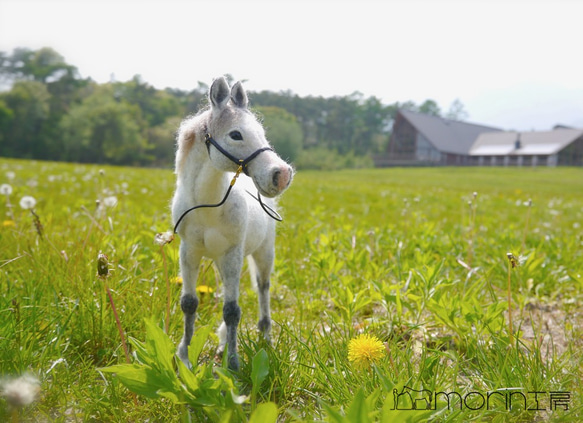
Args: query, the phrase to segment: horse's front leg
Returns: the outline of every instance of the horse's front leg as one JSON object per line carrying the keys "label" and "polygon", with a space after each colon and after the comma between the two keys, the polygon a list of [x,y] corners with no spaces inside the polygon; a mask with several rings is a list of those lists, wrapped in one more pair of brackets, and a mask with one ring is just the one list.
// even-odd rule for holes
{"label": "horse's front leg", "polygon": [[239,295],[239,287],[241,271],[243,263],[243,253],[240,247],[235,247],[225,254],[217,263],[224,286],[223,326],[220,330],[221,334],[225,338],[221,340],[218,353],[222,355],[226,343],[228,354],[228,365],[231,370],[239,370],[239,364],[237,350],[237,330],[241,315],[241,310],[238,303]]}
{"label": "horse's front leg", "polygon": [[201,257],[195,254],[190,246],[186,242],[182,241],[180,245],[179,257],[180,261],[180,269],[183,282],[180,306],[184,315],[184,332],[183,337],[178,347],[177,355],[189,368],[191,365],[188,356],[188,350],[194,331],[194,321],[199,301],[196,292],[196,285]]}
{"label": "horse's front leg", "polygon": [[252,258],[255,266],[255,273],[259,306],[259,314],[258,329],[263,335],[268,344],[272,343],[270,334],[271,330],[270,297],[270,275],[272,271],[274,259],[274,251],[272,247],[264,251],[254,254]]}

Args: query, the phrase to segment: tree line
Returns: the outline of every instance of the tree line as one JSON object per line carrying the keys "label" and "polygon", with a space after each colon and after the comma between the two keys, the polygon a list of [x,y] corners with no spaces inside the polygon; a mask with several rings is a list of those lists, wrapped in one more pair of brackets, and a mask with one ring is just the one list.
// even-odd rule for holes
{"label": "tree line", "polygon": [[[175,151],[175,133],[181,120],[206,104],[208,85],[201,82],[190,91],[169,88],[157,90],[137,75],[128,81],[99,84],[88,78],[82,78],[75,66],[68,64],[58,52],[48,47],[37,50],[18,48],[9,53],[0,51],[0,156],[7,157],[110,164],[171,167]],[[392,122],[399,108],[440,116],[442,112],[435,101],[427,100],[419,106],[412,102],[384,104],[376,97],[366,97],[358,91],[350,95],[327,98],[313,96],[301,97],[289,91],[275,92],[249,92],[252,107],[264,122],[268,137],[281,156],[293,162],[300,168],[322,168],[370,166],[370,157],[385,150],[390,138]],[[457,100],[443,116],[460,120],[467,115],[461,103]]]}

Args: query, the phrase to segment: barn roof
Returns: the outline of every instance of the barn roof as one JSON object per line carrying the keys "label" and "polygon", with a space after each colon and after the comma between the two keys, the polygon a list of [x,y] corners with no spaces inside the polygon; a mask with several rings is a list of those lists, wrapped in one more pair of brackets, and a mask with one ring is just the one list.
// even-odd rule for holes
{"label": "barn roof", "polygon": [[404,110],[400,110],[399,113],[414,126],[417,131],[424,135],[435,148],[442,152],[449,153],[468,155],[471,148],[479,135],[485,132],[493,132],[502,131],[501,129],[493,127],[463,122]]}
{"label": "barn roof", "polygon": [[556,129],[551,131],[523,132],[492,132],[480,134],[470,150],[469,154],[473,156],[495,156],[518,155],[549,155],[556,154],[577,139],[583,136],[583,130],[579,129]]}

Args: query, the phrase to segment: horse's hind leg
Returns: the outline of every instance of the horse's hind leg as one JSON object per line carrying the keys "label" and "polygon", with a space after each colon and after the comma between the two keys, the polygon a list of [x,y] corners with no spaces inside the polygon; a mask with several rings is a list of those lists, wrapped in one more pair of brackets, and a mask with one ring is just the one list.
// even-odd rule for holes
{"label": "horse's hind leg", "polygon": [[187,244],[183,241],[180,245],[180,269],[183,282],[180,306],[184,314],[184,332],[183,337],[178,347],[177,355],[186,366],[190,366],[190,362],[188,356],[188,350],[194,331],[194,323],[196,311],[198,307],[198,298],[196,294],[196,284],[198,276],[199,266],[201,257],[197,256],[191,252]]}

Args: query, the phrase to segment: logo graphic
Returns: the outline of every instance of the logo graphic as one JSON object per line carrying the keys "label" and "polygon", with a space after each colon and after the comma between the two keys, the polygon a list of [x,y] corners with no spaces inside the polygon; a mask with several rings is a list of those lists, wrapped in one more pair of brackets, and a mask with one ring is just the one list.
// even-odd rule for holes
{"label": "logo graphic", "polygon": [[459,393],[455,391],[447,392],[442,391],[436,392],[426,389],[417,390],[405,385],[400,391],[393,389],[393,410],[433,410],[445,408],[449,410],[459,408],[460,411],[464,409],[473,410],[502,410],[509,411],[515,409],[520,409],[531,412],[550,410],[550,411],[569,410],[571,393],[567,391],[525,391],[519,388],[504,388],[493,391],[483,392],[473,391],[465,393]]}
{"label": "logo graphic", "polygon": [[430,410],[433,396],[432,391],[423,389],[421,390],[416,390],[406,386],[404,386],[400,394],[397,389],[393,389],[394,405],[392,410]]}

